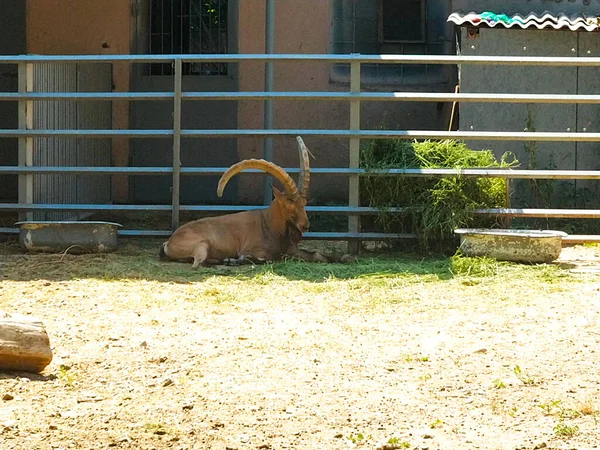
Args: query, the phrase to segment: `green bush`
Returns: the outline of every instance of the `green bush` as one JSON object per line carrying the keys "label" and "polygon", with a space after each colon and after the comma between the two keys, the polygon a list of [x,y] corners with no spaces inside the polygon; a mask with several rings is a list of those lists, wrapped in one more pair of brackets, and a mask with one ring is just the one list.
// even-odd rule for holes
{"label": "green bush", "polygon": [[[454,229],[460,227],[488,227],[494,225],[495,219],[473,215],[473,211],[480,208],[506,207],[506,180],[501,178],[447,177],[419,177],[371,175],[367,173],[361,177],[361,205],[376,207],[381,211],[376,220],[377,229],[387,232],[415,233],[423,250],[429,250],[435,242],[440,242],[452,236]],[[412,168],[428,169],[439,168],[509,168],[519,164],[513,154],[505,154],[499,162],[490,150],[473,151],[463,143],[451,140],[438,141],[374,140],[361,147],[361,167],[367,169]],[[403,213],[389,213],[389,207],[404,207]]]}

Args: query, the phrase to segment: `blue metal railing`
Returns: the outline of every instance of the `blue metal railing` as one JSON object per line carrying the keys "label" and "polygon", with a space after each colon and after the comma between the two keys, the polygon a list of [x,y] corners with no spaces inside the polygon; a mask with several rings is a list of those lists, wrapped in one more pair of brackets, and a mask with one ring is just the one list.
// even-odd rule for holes
{"label": "blue metal railing", "polygon": [[[0,174],[18,174],[21,180],[31,178],[33,174],[164,175],[173,178],[172,205],[34,204],[30,201],[18,203],[0,203],[0,211],[171,211],[173,228],[178,227],[180,211],[228,212],[260,208],[256,206],[179,205],[180,176],[221,175],[227,168],[215,167],[181,167],[179,156],[181,139],[193,137],[254,137],[273,138],[295,136],[317,136],[349,140],[351,166],[344,168],[314,168],[311,172],[347,177],[351,180],[348,206],[306,208],[310,212],[348,215],[353,220],[360,215],[377,213],[376,208],[358,207],[358,177],[367,171],[358,168],[358,147],[361,139],[483,139],[490,140],[600,142],[600,133],[576,132],[506,132],[391,130],[361,130],[357,114],[351,115],[349,130],[241,129],[194,130],[181,128],[181,100],[309,100],[350,102],[355,113],[363,101],[559,103],[600,104],[600,95],[500,94],[387,92],[360,92],[360,64],[478,64],[552,66],[600,66],[600,57],[480,57],[437,55],[345,55],[297,54],[227,54],[223,55],[34,55],[0,56],[0,64],[18,64],[20,81],[24,79],[28,65],[47,62],[99,63],[127,62],[131,63],[174,63],[174,92],[77,92],[57,93],[27,92],[21,87],[20,92],[0,92],[0,101],[18,101],[21,106],[29,102],[48,100],[104,101],[131,100],[174,101],[174,129],[126,130],[52,130],[26,129],[24,117],[20,117],[20,130],[0,130],[0,137],[18,138],[20,142],[20,161],[31,161],[27,143],[40,137],[111,138],[173,138],[173,167],[33,167],[29,162],[16,166],[0,166]],[[306,61],[350,64],[352,82],[348,92],[182,92],[182,63],[187,62],[291,62]],[[600,179],[600,171],[467,169],[392,169],[367,172],[371,175],[420,176],[462,176],[543,179]],[[514,217],[600,217],[600,210],[505,209],[481,210],[477,213]],[[363,239],[403,238],[411,235],[383,233],[360,233],[356,219],[347,233],[307,233],[306,238]],[[168,235],[169,230],[121,230],[121,235]],[[12,228],[0,228],[0,232],[17,232]],[[298,173],[298,168],[289,168],[289,173]],[[27,183],[20,183],[22,189],[27,189]],[[27,108],[20,108],[21,116]]]}

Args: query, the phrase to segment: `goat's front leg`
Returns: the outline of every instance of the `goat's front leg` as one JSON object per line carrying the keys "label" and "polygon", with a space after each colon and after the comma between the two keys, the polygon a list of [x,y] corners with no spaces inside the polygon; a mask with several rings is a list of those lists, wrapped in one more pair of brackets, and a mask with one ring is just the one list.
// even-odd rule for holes
{"label": "goat's front leg", "polygon": [[264,258],[256,257],[249,255],[243,255],[237,258],[225,258],[223,261],[224,264],[230,266],[236,266],[252,264],[253,265],[257,265],[264,264],[270,262],[270,261]]}
{"label": "goat's front leg", "polygon": [[353,261],[355,258],[351,255],[346,254],[342,256],[330,255],[324,255],[320,253],[301,249],[296,249],[296,252],[292,256],[300,260],[310,262],[316,262],[329,263],[333,262],[346,263]]}

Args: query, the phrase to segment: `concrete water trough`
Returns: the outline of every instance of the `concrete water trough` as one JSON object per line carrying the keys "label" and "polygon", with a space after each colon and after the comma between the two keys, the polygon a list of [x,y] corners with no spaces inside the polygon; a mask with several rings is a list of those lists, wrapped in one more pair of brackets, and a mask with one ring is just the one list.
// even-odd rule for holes
{"label": "concrete water trough", "polygon": [[14,224],[19,228],[19,242],[22,247],[31,252],[65,252],[78,254],[83,253],[102,253],[111,252],[117,249],[117,230],[122,226],[116,223],[99,221],[25,221]]}
{"label": "concrete water trough", "polygon": [[498,260],[531,263],[548,263],[558,258],[562,249],[562,239],[568,234],[560,231],[546,230],[493,229],[456,229],[455,233],[460,235],[460,248],[466,256],[487,256]]}

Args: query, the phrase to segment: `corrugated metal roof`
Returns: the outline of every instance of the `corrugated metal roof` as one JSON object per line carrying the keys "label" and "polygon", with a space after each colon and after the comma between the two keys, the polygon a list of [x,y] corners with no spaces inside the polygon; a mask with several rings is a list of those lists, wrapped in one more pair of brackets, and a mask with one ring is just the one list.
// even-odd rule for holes
{"label": "corrugated metal roof", "polygon": [[448,17],[448,21],[463,26],[484,26],[493,27],[502,26],[506,28],[519,28],[524,29],[531,28],[544,29],[549,28],[557,30],[560,29],[568,29],[572,31],[584,30],[589,31],[596,31],[600,30],[600,18],[595,16],[588,16],[584,14],[570,15],[562,13],[553,13],[546,11],[540,14],[532,12],[524,16],[517,14],[512,15],[504,14],[499,14],[487,11],[479,13],[472,11],[468,13],[461,11],[455,11]]}

